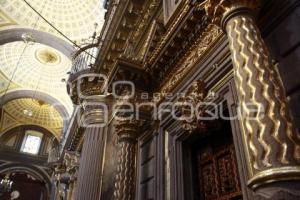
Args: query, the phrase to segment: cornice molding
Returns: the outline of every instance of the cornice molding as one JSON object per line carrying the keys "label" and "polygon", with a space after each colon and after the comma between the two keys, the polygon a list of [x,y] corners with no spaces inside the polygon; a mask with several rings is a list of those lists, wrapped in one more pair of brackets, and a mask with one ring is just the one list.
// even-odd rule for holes
{"label": "cornice molding", "polygon": [[200,61],[210,48],[211,47],[215,45],[215,44],[222,35],[222,31],[216,26],[211,24],[207,26],[207,27],[202,33],[202,34],[191,46],[186,52],[182,58],[177,63],[173,69],[171,73],[169,73],[169,76],[165,77],[166,82],[165,82],[161,84],[161,88],[159,90],[162,95],[172,92],[174,88],[184,77],[191,69],[194,66]]}

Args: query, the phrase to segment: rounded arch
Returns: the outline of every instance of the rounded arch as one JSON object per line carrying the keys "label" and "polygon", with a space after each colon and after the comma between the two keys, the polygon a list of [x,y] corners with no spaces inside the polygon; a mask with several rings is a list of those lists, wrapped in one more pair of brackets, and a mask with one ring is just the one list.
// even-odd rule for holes
{"label": "rounded arch", "polygon": [[60,51],[64,54],[70,59],[72,59],[72,55],[74,51],[74,50],[73,46],[69,43],[61,39],[56,36],[49,33],[39,31],[28,28],[11,28],[9,29],[1,30],[0,33],[0,45],[3,45],[7,43],[18,41],[23,41],[22,34],[27,33],[32,35],[36,42],[50,46]]}
{"label": "rounded arch", "polygon": [[63,119],[63,124],[65,129],[66,128],[69,120],[70,119],[70,115],[66,107],[58,100],[52,96],[49,95],[39,91],[27,90],[15,90],[13,91],[9,91],[5,94],[6,95],[1,97],[0,107],[4,106],[7,102],[17,99],[24,98],[31,98],[34,96],[36,99],[41,100],[53,106],[59,113]]}
{"label": "rounded arch", "polygon": [[26,173],[39,180],[45,183],[47,194],[47,196],[49,196],[51,189],[51,178],[49,174],[43,169],[35,166],[21,163],[5,163],[0,165],[0,174],[4,174],[17,172],[21,172]]}
{"label": "rounded arch", "polygon": [[55,141],[58,145],[59,141],[59,138],[56,138],[56,136],[51,132],[45,128],[40,126],[34,125],[22,125],[11,128],[2,134],[0,136],[0,142],[6,139],[12,135],[14,133],[16,133],[21,130],[32,130],[40,132],[44,134],[49,137],[53,136],[57,139]]}

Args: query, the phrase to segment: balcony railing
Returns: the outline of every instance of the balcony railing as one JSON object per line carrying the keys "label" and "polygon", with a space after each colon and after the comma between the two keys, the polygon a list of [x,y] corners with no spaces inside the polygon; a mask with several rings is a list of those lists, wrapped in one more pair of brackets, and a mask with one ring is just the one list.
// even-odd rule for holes
{"label": "balcony railing", "polygon": [[85,39],[81,40],[80,44],[75,43],[75,46],[76,50],[73,56],[72,63],[72,68],[70,72],[71,76],[78,73],[79,72],[93,68],[94,64],[95,64],[98,53],[99,38],[97,36],[97,29],[98,25],[99,24],[95,23],[95,29],[93,35],[87,39]]}
{"label": "balcony railing", "polygon": [[95,63],[98,52],[98,47],[97,43],[93,44],[90,44],[80,49],[74,54],[72,64],[71,74],[75,74],[79,72],[84,70],[91,69]]}

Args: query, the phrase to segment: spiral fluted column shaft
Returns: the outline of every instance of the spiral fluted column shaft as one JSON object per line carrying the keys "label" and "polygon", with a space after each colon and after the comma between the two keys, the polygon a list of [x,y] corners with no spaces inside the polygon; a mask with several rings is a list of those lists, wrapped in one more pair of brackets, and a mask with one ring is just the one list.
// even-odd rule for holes
{"label": "spiral fluted column shaft", "polygon": [[70,181],[68,187],[67,196],[67,200],[72,200],[72,196],[74,189],[74,182],[72,181]]}
{"label": "spiral fluted column shaft", "polygon": [[77,185],[77,180],[73,182],[72,185],[72,190],[70,196],[70,200],[75,200]]}
{"label": "spiral fluted column shaft", "polygon": [[135,170],[136,150],[136,146],[134,142],[132,141],[125,141],[125,140],[119,142],[118,162],[116,179],[115,186],[114,196],[116,200],[132,200],[134,199],[135,189]]}
{"label": "spiral fluted column shaft", "polygon": [[[228,21],[226,27],[234,64],[234,68],[235,80],[238,91],[242,116],[242,121],[248,143],[249,153],[253,170],[257,172],[273,168],[287,166],[295,166],[295,170],[297,170],[300,158],[300,151],[299,140],[293,127],[290,116],[283,87],[280,78],[273,65],[267,48],[253,19],[249,16],[244,15],[232,18]],[[255,110],[259,111],[258,114]]]}
{"label": "spiral fluted column shaft", "polygon": [[284,89],[279,75],[273,65],[269,51],[252,16],[253,10],[259,7],[260,0],[206,0],[205,7],[207,13],[213,20],[213,22],[221,26],[227,34],[234,68],[234,77],[238,93],[240,113],[240,119],[244,134],[245,151],[249,160],[249,170],[250,176],[249,185],[254,188],[269,182],[290,180],[300,178],[300,139],[293,126],[290,112],[288,108]]}
{"label": "spiral fluted column shaft", "polygon": [[136,120],[124,120],[120,119],[116,121],[115,127],[116,133],[119,137],[118,144],[118,160],[117,173],[115,178],[115,182],[114,199],[117,200],[135,200],[135,188],[136,166],[136,140],[138,133],[139,122]]}

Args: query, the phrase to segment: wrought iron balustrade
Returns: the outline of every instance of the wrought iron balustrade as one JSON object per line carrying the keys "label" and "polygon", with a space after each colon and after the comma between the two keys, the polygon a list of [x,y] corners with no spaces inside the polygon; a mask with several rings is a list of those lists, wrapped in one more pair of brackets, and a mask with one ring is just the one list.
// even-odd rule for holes
{"label": "wrought iron balustrade", "polygon": [[95,29],[92,36],[86,39],[81,40],[80,45],[75,42],[75,46],[77,50],[74,54],[73,56],[72,63],[72,68],[70,72],[71,76],[80,72],[84,70],[92,69],[96,61],[96,60],[98,53],[99,38],[97,36],[97,29],[98,25],[99,24],[95,23]]}
{"label": "wrought iron balustrade", "polygon": [[84,70],[91,69],[92,69],[94,64],[95,64],[97,55],[98,53],[98,47],[97,43],[93,43],[95,44],[90,44],[84,47],[79,49],[73,56],[72,64],[71,75],[75,74]]}

